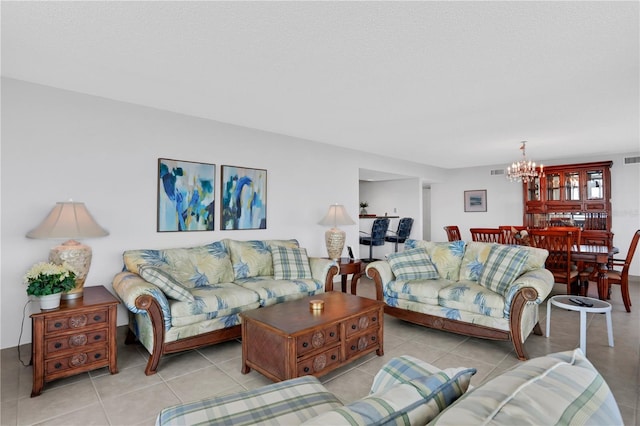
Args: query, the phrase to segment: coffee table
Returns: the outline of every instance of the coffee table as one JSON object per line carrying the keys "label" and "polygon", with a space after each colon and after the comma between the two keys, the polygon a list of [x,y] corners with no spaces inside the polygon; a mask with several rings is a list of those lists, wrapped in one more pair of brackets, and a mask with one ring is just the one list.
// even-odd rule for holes
{"label": "coffee table", "polygon": [[[374,351],[379,356],[383,356],[383,302],[340,292],[329,292],[240,313],[242,324],[242,374],[248,374],[252,368],[276,382],[306,375],[320,376]],[[320,310],[311,310],[310,300],[324,300],[324,308]]]}

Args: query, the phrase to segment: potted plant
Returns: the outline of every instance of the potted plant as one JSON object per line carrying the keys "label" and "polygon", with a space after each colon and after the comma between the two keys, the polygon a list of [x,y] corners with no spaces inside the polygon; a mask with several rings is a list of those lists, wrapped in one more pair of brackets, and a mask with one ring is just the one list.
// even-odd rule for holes
{"label": "potted plant", "polygon": [[24,281],[27,286],[27,294],[35,297],[39,300],[41,310],[49,310],[58,308],[60,304],[60,299],[63,292],[71,290],[75,287],[76,274],[67,264],[59,265],[53,263],[39,262],[31,267],[24,276]]}
{"label": "potted plant", "polygon": [[368,205],[368,204],[365,200],[364,202],[360,202],[359,207],[360,205],[360,214],[362,215],[366,215],[367,213],[366,207],[367,209]]}

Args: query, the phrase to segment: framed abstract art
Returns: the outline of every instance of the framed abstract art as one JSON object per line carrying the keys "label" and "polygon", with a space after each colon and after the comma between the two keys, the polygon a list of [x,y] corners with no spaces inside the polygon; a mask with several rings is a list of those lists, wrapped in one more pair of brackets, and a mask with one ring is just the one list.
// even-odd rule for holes
{"label": "framed abstract art", "polygon": [[469,190],[464,192],[464,212],[487,212],[487,190]]}
{"label": "framed abstract art", "polygon": [[221,230],[266,229],[267,183],[267,170],[224,165],[221,168]]}
{"label": "framed abstract art", "polygon": [[204,231],[214,231],[215,185],[215,168],[214,164],[158,158],[158,205],[157,232]]}

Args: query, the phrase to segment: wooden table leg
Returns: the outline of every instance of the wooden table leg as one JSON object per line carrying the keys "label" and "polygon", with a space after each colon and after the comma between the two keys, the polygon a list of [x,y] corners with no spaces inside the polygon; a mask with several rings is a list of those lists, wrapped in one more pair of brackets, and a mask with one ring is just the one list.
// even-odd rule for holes
{"label": "wooden table leg", "polygon": [[599,263],[598,266],[599,270],[598,277],[598,296],[600,300],[606,300],[610,298],[609,296],[608,273],[607,263]]}

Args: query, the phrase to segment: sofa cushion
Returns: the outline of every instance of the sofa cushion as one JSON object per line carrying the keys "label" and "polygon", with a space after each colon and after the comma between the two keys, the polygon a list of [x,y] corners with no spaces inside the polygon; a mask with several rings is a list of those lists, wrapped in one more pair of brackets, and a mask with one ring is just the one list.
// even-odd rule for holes
{"label": "sofa cushion", "polygon": [[468,392],[451,407],[440,414],[432,423],[436,425],[468,425],[475,424],[514,425],[514,418],[524,422],[526,418],[533,423],[543,425],[562,424],[581,425],[585,424],[600,425],[622,425],[623,423],[616,401],[604,379],[582,353],[580,349],[552,354],[527,361]]}
{"label": "sofa cushion", "polygon": [[190,403],[177,405],[163,409],[156,420],[156,425],[193,425],[197,424],[218,425],[234,425],[277,424],[287,425],[300,424],[302,420],[314,417],[342,405],[340,401],[331,393],[327,391],[317,378],[313,376],[304,376],[299,378],[271,384],[255,389],[223,396],[214,397]]}
{"label": "sofa cushion", "polygon": [[224,240],[229,249],[235,279],[262,276],[273,276],[273,261],[270,246],[281,246],[293,248],[299,246],[297,240],[260,240],[246,241]]}
{"label": "sofa cushion", "polygon": [[464,255],[460,267],[460,273],[459,280],[478,281],[479,278],[487,258],[491,249],[496,243],[477,242],[473,241],[468,243],[467,243]]}
{"label": "sofa cushion", "polygon": [[326,412],[303,423],[305,425],[405,425],[409,424],[414,425],[425,424],[466,392],[472,375],[476,373],[476,369],[458,368],[450,368],[428,376],[423,376],[412,379],[403,383],[399,383],[339,408]]}
{"label": "sofa cushion", "polygon": [[174,278],[171,273],[160,267],[142,265],[139,268],[138,273],[142,278],[158,287],[168,297],[176,300],[188,302],[193,302],[194,298],[187,288]]}
{"label": "sofa cushion", "polygon": [[291,248],[276,246],[271,246],[273,261],[274,279],[278,280],[282,279],[286,280],[295,279],[312,279],[312,274],[308,258],[306,249],[302,248]]}
{"label": "sofa cushion", "polygon": [[422,360],[409,355],[402,355],[393,358],[384,364],[376,374],[371,387],[370,392],[372,394],[391,387],[399,383],[404,383],[416,378],[425,376],[429,376],[441,371],[441,368],[432,365]]}
{"label": "sofa cushion", "polygon": [[230,257],[224,242],[215,242],[206,245],[187,248],[178,248],[159,250],[133,250],[125,251],[123,255],[125,266],[130,272],[138,273],[140,266],[152,266],[160,268],[170,275],[184,287],[190,288],[223,282],[231,282],[234,278]]}
{"label": "sofa cushion", "polygon": [[528,257],[528,251],[517,247],[498,244],[492,247],[478,279],[478,283],[486,288],[504,296],[508,293],[509,287],[522,272]]}
{"label": "sofa cushion", "polygon": [[408,240],[405,244],[405,249],[416,248],[422,247],[427,249],[427,252],[432,262],[436,267],[441,278],[453,281],[457,281],[459,278],[460,265],[465,251],[465,241],[439,242],[435,242],[420,240]]}
{"label": "sofa cushion", "polygon": [[436,279],[440,277],[435,266],[431,261],[424,247],[406,250],[402,252],[390,254],[388,257],[388,261],[397,280],[411,280]]}
{"label": "sofa cushion", "polygon": [[309,296],[324,292],[324,283],[314,279],[296,280],[277,280],[272,277],[256,277],[241,279],[237,279],[235,283],[258,294],[261,306],[268,306],[274,304],[297,299],[305,296]]}
{"label": "sofa cushion", "polygon": [[502,295],[482,286],[475,282],[462,280],[444,287],[439,291],[438,304],[443,307],[455,309],[468,312],[480,314],[496,318],[504,318],[505,299]]}
{"label": "sofa cushion", "polygon": [[394,280],[389,282],[383,289],[385,297],[388,297],[433,305],[438,305],[438,295],[441,289],[452,284],[449,280],[439,278],[434,280],[413,280],[409,281],[403,280]]}

